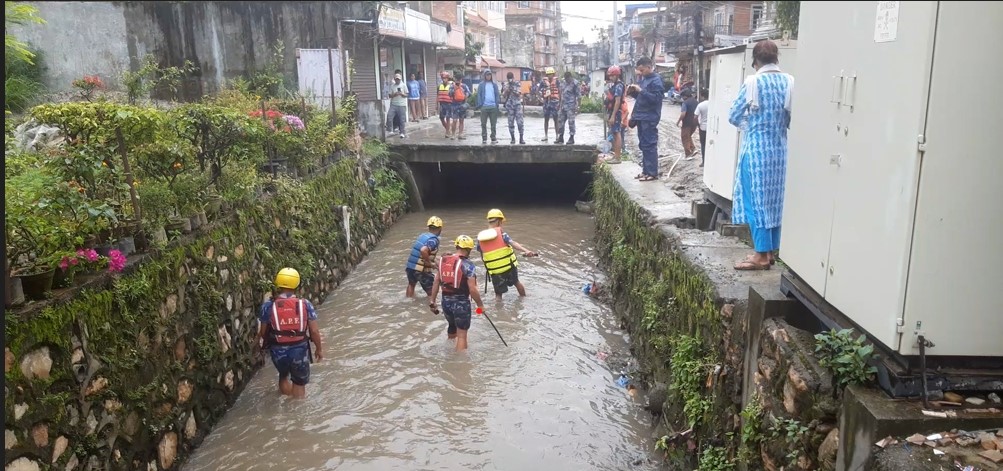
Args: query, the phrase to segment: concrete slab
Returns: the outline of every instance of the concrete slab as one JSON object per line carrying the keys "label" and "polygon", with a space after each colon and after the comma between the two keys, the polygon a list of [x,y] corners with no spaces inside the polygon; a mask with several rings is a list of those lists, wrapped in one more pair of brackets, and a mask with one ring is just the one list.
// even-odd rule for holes
{"label": "concrete slab", "polygon": [[[449,139],[445,137],[445,131],[436,116],[419,122],[406,124],[407,137],[401,138],[396,135],[387,135],[387,142],[392,148],[400,146],[419,146],[442,145],[469,147],[482,147],[480,120],[478,116],[465,119],[464,139]],[[525,145],[511,144],[507,122],[507,118],[503,113],[498,120],[496,129],[498,144],[485,144],[492,147],[531,147],[540,152],[539,146],[550,148],[564,146],[560,144],[553,144],[556,134],[551,120],[548,143],[544,144],[544,125],[542,116],[524,116],[524,135]],[[603,122],[599,114],[583,114],[576,117],[576,145],[594,149],[603,141]],[[569,137],[568,130],[565,130],[565,140]],[[489,122],[487,132],[491,134]],[[515,136],[518,143],[518,129]]]}
{"label": "concrete slab", "polygon": [[715,232],[705,232],[692,228],[696,222],[692,217],[692,201],[679,196],[672,187],[655,181],[643,182],[633,179],[640,171],[640,167],[631,161],[619,164],[609,166],[611,172],[622,188],[648,215],[652,224],[661,225],[660,229],[672,240],[678,241],[682,254],[693,266],[702,269],[717,289],[719,297],[726,301],[747,300],[751,287],[769,297],[779,296],[781,270],[777,265],[770,270],[758,271],[734,271],[734,264],[753,252],[750,247],[737,238],[723,236]]}
{"label": "concrete slab", "polygon": [[956,410],[957,417],[940,418],[922,414],[922,404],[916,401],[894,401],[881,391],[876,389],[858,386],[850,386],[845,390],[839,427],[840,433],[836,470],[866,470],[870,462],[874,443],[887,436],[906,437],[915,433],[926,434],[947,431],[954,429],[965,430],[982,430],[1003,427],[1003,412],[989,413],[975,413],[971,411]]}

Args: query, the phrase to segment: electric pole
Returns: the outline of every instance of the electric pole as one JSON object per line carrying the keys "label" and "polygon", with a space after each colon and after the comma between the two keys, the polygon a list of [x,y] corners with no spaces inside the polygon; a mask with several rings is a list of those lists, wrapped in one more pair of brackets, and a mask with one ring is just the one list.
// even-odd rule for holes
{"label": "electric pole", "polygon": [[612,32],[613,36],[611,39],[611,56],[610,65],[619,65],[618,56],[618,42],[619,34],[618,19],[617,2],[613,1],[613,25]]}
{"label": "electric pole", "polygon": [[696,93],[698,98],[701,88],[703,46],[702,36],[703,16],[702,7],[699,3],[695,3],[697,9],[694,15],[694,21],[696,40],[695,39],[696,65],[696,75],[695,79],[696,87]]}

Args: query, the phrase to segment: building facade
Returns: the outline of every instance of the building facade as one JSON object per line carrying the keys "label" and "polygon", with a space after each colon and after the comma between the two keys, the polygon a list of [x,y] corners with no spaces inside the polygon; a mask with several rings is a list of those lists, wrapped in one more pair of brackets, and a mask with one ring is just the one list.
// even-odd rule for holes
{"label": "building facade", "polygon": [[559,1],[507,1],[505,6],[506,28],[502,41],[502,57],[508,65],[512,65],[540,70],[550,67],[562,69],[565,64],[564,53],[564,39]]}
{"label": "building facade", "polygon": [[588,73],[589,57],[589,46],[583,42],[571,44],[566,43],[564,46],[564,60],[565,70],[580,74],[584,74]]}

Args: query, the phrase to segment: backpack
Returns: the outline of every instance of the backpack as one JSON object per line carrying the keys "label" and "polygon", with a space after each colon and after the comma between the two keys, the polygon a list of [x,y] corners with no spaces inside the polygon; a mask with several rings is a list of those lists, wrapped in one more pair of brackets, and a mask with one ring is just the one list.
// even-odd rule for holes
{"label": "backpack", "polygon": [[466,95],[462,83],[454,83],[451,95],[455,103],[456,102],[462,102],[466,100]]}

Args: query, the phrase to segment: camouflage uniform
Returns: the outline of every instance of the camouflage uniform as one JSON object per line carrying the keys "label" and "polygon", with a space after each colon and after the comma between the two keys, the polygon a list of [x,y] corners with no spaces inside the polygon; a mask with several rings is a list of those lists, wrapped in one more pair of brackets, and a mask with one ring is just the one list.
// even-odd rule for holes
{"label": "camouflage uniform", "polygon": [[505,89],[502,93],[504,98],[504,106],[506,111],[511,140],[514,145],[515,141],[515,129],[517,124],[519,134],[520,142],[523,142],[524,126],[524,117],[522,99],[522,93],[520,87],[520,83],[513,80],[506,83]]}
{"label": "camouflage uniform", "polygon": [[575,119],[578,109],[578,100],[580,96],[580,90],[578,82],[573,80],[569,81],[563,80],[560,85],[561,94],[560,99],[561,106],[560,106],[557,130],[557,143],[563,142],[565,123],[568,123],[569,136],[568,143],[573,144],[574,136],[576,132],[576,124]]}

